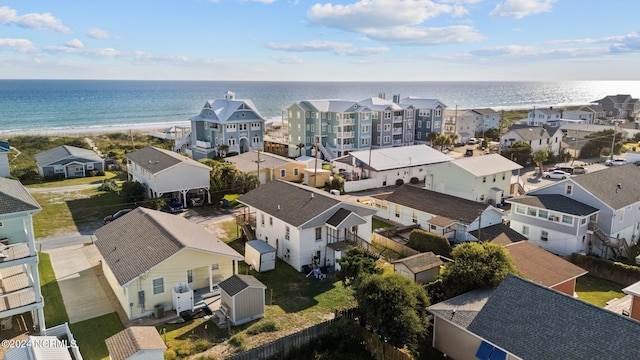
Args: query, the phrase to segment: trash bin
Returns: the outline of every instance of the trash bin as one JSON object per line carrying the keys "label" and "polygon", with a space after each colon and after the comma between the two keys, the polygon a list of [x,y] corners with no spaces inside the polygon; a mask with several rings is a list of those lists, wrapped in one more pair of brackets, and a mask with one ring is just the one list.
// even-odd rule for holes
{"label": "trash bin", "polygon": [[154,315],[156,319],[162,318],[165,316],[165,312],[164,305],[162,304],[158,304],[154,306]]}

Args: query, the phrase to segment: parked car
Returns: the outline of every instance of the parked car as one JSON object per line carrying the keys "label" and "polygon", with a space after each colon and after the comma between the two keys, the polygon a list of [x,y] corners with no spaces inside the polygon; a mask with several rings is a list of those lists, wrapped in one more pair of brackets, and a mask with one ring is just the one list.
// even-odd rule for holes
{"label": "parked car", "polygon": [[466,149],[466,151],[464,155],[466,157],[474,156],[473,155],[473,151],[474,153],[473,149]]}
{"label": "parked car", "polygon": [[469,144],[479,144],[480,140],[476,138],[469,138],[468,143]]}
{"label": "parked car", "polygon": [[555,170],[560,170],[568,173],[572,175],[574,174],[574,167],[568,166],[560,166],[555,168],[557,169]]}
{"label": "parked car", "polygon": [[554,170],[550,172],[545,172],[541,175],[545,178],[550,179],[564,179],[568,178],[572,175],[562,170]]}
{"label": "parked car", "polygon": [[628,164],[626,159],[612,159],[614,160],[609,159],[605,161],[605,165],[608,166],[616,166]]}
{"label": "parked car", "polygon": [[190,206],[194,207],[198,207],[203,205],[205,199],[203,195],[190,195],[188,199],[189,199]]}
{"label": "parked car", "polygon": [[183,205],[179,198],[170,198],[166,201],[165,210],[171,213],[175,213],[183,211]]}
{"label": "parked car", "polygon": [[574,170],[573,174],[583,174],[587,173],[587,168],[583,166],[577,166],[573,168]]}
{"label": "parked car", "polygon": [[118,211],[111,215],[107,216],[103,219],[105,225],[117,219],[131,211],[133,209],[122,209]]}

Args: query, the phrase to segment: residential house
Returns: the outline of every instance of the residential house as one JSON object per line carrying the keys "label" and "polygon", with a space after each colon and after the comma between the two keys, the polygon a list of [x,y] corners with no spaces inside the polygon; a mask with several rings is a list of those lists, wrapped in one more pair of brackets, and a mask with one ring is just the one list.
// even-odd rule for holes
{"label": "residential house", "polygon": [[199,114],[190,118],[191,124],[191,143],[190,148],[193,159],[209,158],[239,154],[254,150],[264,150],[263,137],[265,120],[251,100],[245,99],[237,99],[234,92],[228,91],[222,99],[208,100],[203,107]]}
{"label": "residential house", "polygon": [[188,311],[204,306],[203,300],[216,292],[218,283],[237,273],[238,261],[242,261],[244,257],[200,226],[182,217],[150,209],[139,207],[111,223],[95,230],[95,243],[102,257],[102,271],[129,320],[165,312],[165,310]]}
{"label": "residential house", "polygon": [[427,284],[435,280],[439,274],[440,267],[445,263],[440,258],[432,252],[425,252],[393,261],[394,272],[404,276],[419,284]]}
{"label": "residential house", "polygon": [[258,175],[261,184],[277,179],[288,181],[300,181],[304,175],[304,171],[307,167],[308,163],[294,160],[273,154],[259,151],[253,151],[234,156],[226,157],[225,161],[233,163],[239,171]]}
{"label": "residential house", "polygon": [[129,180],[142,183],[146,189],[146,196],[150,198],[169,197],[178,198],[183,202],[183,206],[187,207],[189,197],[196,196],[206,198],[208,204],[210,200],[210,173],[212,169],[208,166],[175,152],[149,146],[126,155],[128,175]]}
{"label": "residential house", "polygon": [[424,230],[442,235],[455,242],[472,241],[478,240],[469,233],[479,227],[485,227],[502,222],[503,212],[489,205],[409,185],[402,185],[391,193],[370,196],[372,197],[371,205],[378,209],[377,214],[381,218],[390,220],[405,225],[418,225]]}
{"label": "residential house", "polygon": [[503,246],[516,242],[527,240],[527,237],[523,235],[511,228],[504,222],[492,225],[483,228],[470,231],[470,234],[476,238],[480,242],[489,242]]}
{"label": "residential house", "polygon": [[587,271],[579,267],[559,256],[553,254],[527,241],[520,241],[504,245],[504,247],[509,253],[517,270],[526,278],[534,282],[566,294],[573,297],[575,293],[576,279],[588,273]]}
{"label": "residential house", "polygon": [[547,108],[535,108],[529,112],[527,118],[520,121],[521,124],[531,126],[538,126],[557,127],[563,113],[562,110],[555,109],[552,107]]}
{"label": "residential house", "polygon": [[19,181],[0,177],[0,278],[1,282],[0,295],[0,317],[4,330],[13,326],[12,316],[30,312],[34,324],[41,332],[46,329],[43,311],[44,304],[38,270],[38,256],[35,244],[32,216],[41,210],[40,206]]}
{"label": "residential house", "polygon": [[529,192],[523,200],[516,198],[510,200],[515,207],[511,212],[511,227],[528,236],[530,241],[554,253],[565,254],[583,251],[588,254],[593,253],[603,257],[629,256],[628,248],[632,243],[636,243],[640,232],[640,183],[634,180],[640,176],[640,168],[632,163],[589,173],[554,182]]}
{"label": "residential house", "polygon": [[317,145],[324,159],[329,160],[344,155],[353,150],[369,149],[371,145],[372,133],[372,113],[370,109],[353,101],[341,100],[303,100],[290,105],[283,116],[287,116],[289,128],[289,157],[297,157],[302,154],[315,156],[315,146]]}
{"label": "residential house", "polygon": [[495,290],[475,290],[430,306],[427,310],[434,315],[433,326],[433,347],[454,359],[627,359],[635,358],[640,351],[640,343],[629,339],[640,332],[640,322],[616,314],[531,281],[509,274]]}
{"label": "residential house", "polygon": [[[578,201],[576,196],[561,194],[540,194],[536,192],[531,192],[527,195],[516,197],[506,200],[511,204],[510,223],[511,228],[528,237],[529,242],[556,254],[563,255],[568,255],[575,252],[590,253],[589,244],[588,224],[591,217],[597,217],[599,209]],[[574,185],[566,184],[569,192],[573,192]]]}
{"label": "residential house", "polygon": [[371,111],[372,127],[371,143],[373,148],[387,148],[397,146],[403,146],[413,144],[413,129],[414,125],[413,118],[407,119],[404,108],[397,101],[390,101],[385,98],[384,93],[380,93],[377,97],[373,97],[358,101],[358,105],[365,107]]}
{"label": "residential house", "polygon": [[450,162],[453,158],[426,145],[422,144],[403,147],[379,149],[375,149],[368,151],[358,151],[352,152],[345,156],[336,159],[331,162],[333,170],[345,178],[345,191],[348,192],[395,185],[400,182],[405,183],[410,182],[412,178],[416,178],[420,182],[425,180],[428,168],[439,163]]}
{"label": "residential house", "polygon": [[487,154],[489,155],[467,157],[431,165],[426,172],[425,188],[431,190],[471,200],[500,206],[504,198],[517,194],[518,188],[519,176],[512,180],[512,175],[514,171],[522,169],[522,166],[498,154]]}
{"label": "residential house", "polygon": [[550,154],[559,155],[562,144],[563,133],[555,128],[553,130],[538,126],[539,127],[534,127],[514,125],[506,133],[501,136],[502,148],[511,146],[516,142],[523,142],[529,144],[532,149],[532,154],[539,150],[547,150]]}
{"label": "residential house", "polygon": [[40,176],[46,177],[53,176],[60,174],[66,178],[82,177],[87,176],[87,172],[92,171],[105,171],[104,159],[92,150],[85,149],[66,145],[62,145],[37,154],[35,156]]}
{"label": "residential house", "polygon": [[608,119],[636,119],[640,112],[640,100],[631,97],[631,95],[620,94],[616,95],[609,95],[601,99],[592,102],[602,107]]}
{"label": "residential house", "polygon": [[5,360],[49,360],[53,359],[58,360],[79,360],[72,357],[70,352],[68,343],[64,343],[55,336],[35,336],[31,335],[24,339],[13,339],[4,346],[8,348],[3,358]]}
{"label": "residential house", "polygon": [[245,217],[250,216],[256,220],[252,226],[255,230],[256,237],[265,241],[276,249],[276,256],[300,271],[308,267],[319,266],[332,266],[342,255],[344,241],[358,241],[371,242],[371,220],[375,210],[358,204],[343,202],[337,197],[313,188],[289,182],[279,181],[272,181],[239,197],[237,201],[247,206]]}
{"label": "residential house", "polygon": [[119,332],[105,340],[110,360],[164,360],[164,352],[167,348],[162,338],[154,326],[131,326]]}
{"label": "residential house", "polygon": [[574,110],[563,110],[563,119],[574,120],[580,120],[587,124],[596,124],[606,119],[605,112],[603,108],[598,105],[582,106],[581,108]]}
{"label": "residential house", "polygon": [[[408,144],[423,144],[430,143],[429,138],[431,133],[441,135],[445,133],[444,112],[447,106],[437,99],[433,99],[413,97],[408,97],[400,99],[398,103],[405,109],[405,116],[408,125],[413,122],[413,137],[415,140],[408,139]],[[393,99],[399,99],[400,95],[395,95]]]}
{"label": "residential house", "polygon": [[9,142],[5,140],[6,141],[0,141],[0,177],[8,177],[10,174],[10,169],[8,157],[11,151]]}
{"label": "residential house", "polygon": [[476,109],[445,109],[445,124],[451,124],[452,128],[444,134],[456,134],[456,142],[463,143],[467,143],[469,139],[476,136],[476,134],[482,134],[491,129],[500,129],[500,113],[490,108],[480,108]]}
{"label": "residential house", "polygon": [[250,275],[239,275],[237,274],[220,283],[221,294],[220,303],[220,307],[216,314],[217,318],[219,319],[218,324],[220,326],[228,321],[232,325],[237,326],[264,317],[265,311],[265,298],[266,286],[254,277]]}

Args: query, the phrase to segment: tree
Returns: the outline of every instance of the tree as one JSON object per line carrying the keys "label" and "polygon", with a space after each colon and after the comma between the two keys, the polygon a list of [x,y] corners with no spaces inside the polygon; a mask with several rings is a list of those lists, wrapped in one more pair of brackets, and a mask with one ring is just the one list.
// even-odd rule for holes
{"label": "tree", "polygon": [[408,246],[420,252],[428,252],[430,251],[437,255],[450,256],[451,247],[448,239],[442,235],[433,233],[420,229],[415,229],[411,231],[408,243]]}
{"label": "tree", "polygon": [[614,130],[608,129],[609,130],[598,131],[585,136],[585,139],[590,140],[581,148],[581,158],[594,157],[600,157],[604,150],[607,150],[607,153],[610,153],[612,142],[614,143],[614,152],[619,154],[622,146],[623,135],[621,132],[617,133],[615,141],[613,141]]}
{"label": "tree", "polygon": [[548,160],[549,156],[549,152],[543,149],[541,150],[536,151],[533,156],[533,160],[535,163],[539,168],[539,174],[542,174],[542,166],[544,162]]}
{"label": "tree", "polygon": [[355,297],[360,309],[361,317],[364,322],[368,326],[385,341],[399,348],[406,346],[412,353],[416,354],[420,343],[424,341],[429,324],[426,308],[430,304],[425,289],[408,278],[393,272],[388,272],[381,274],[366,276],[361,280],[355,288]]}
{"label": "tree", "polygon": [[429,132],[426,136],[428,141],[429,141],[432,146],[434,145],[434,141],[437,137],[439,135],[435,132]]}
{"label": "tree", "polygon": [[212,168],[210,175],[210,189],[213,203],[217,203],[222,200],[225,194],[230,193],[245,193],[257,187],[259,183],[257,176],[253,174],[245,174],[239,171],[233,163],[219,161],[212,159],[201,159],[200,162]]}
{"label": "tree", "polygon": [[340,266],[340,270],[337,274],[337,278],[342,281],[343,286],[348,286],[358,281],[359,277],[364,275],[377,274],[382,270],[376,267],[375,259],[368,256],[364,251],[364,250],[358,247],[354,247],[349,249],[343,257],[337,261]]}
{"label": "tree", "polygon": [[452,253],[454,262],[447,263],[443,266],[440,277],[442,281],[446,297],[451,298],[469,291],[484,287],[495,287],[510,273],[517,273],[509,253],[502,246],[491,243],[485,243],[481,244],[473,242],[461,244],[453,249]]}
{"label": "tree", "polygon": [[503,156],[523,166],[527,166],[529,163],[531,158],[532,148],[530,144],[520,141],[514,143],[509,147],[503,150]]}
{"label": "tree", "polygon": [[299,151],[299,157],[303,156],[302,155],[302,150],[305,149],[305,144],[301,142],[302,143],[297,144],[296,147]]}
{"label": "tree", "polygon": [[446,144],[447,146],[447,141],[451,140],[449,138],[449,137],[443,135],[437,134],[432,142],[432,145],[437,146],[441,151]]}
{"label": "tree", "polygon": [[485,131],[484,134],[485,138],[490,139],[490,141],[500,141],[500,133],[499,129],[492,128]]}
{"label": "tree", "polygon": [[137,181],[127,181],[122,184],[121,194],[125,197],[125,202],[130,203],[140,202],[144,200],[146,191],[145,186],[141,183]]}

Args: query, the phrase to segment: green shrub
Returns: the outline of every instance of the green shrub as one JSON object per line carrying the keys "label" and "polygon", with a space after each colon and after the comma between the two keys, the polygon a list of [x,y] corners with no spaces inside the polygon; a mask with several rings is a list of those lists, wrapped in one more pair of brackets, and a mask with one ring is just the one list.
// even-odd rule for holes
{"label": "green shrub", "polygon": [[437,255],[450,256],[451,250],[451,246],[447,238],[441,235],[433,233],[420,229],[415,229],[411,232],[407,246],[421,252],[428,252],[430,251]]}
{"label": "green shrub", "polygon": [[184,343],[181,343],[175,347],[175,352],[177,356],[182,357],[188,356],[192,354],[193,352],[193,347],[191,343],[187,342],[182,342]]}
{"label": "green shrub", "polygon": [[194,345],[195,353],[199,353],[204,351],[211,347],[212,346],[211,342],[205,339],[202,339],[195,341]]}
{"label": "green shrub", "polygon": [[280,328],[276,322],[272,319],[264,319],[249,327],[246,332],[250,335],[255,335],[260,333],[269,332],[274,332],[280,330]]}
{"label": "green shrub", "polygon": [[233,335],[228,341],[229,344],[233,346],[239,351],[245,351],[247,348],[247,339],[246,335],[242,333],[238,333],[238,334]]}
{"label": "green shrub", "polygon": [[195,356],[194,360],[217,360],[217,358],[215,356],[211,355],[200,355],[196,357]]}
{"label": "green shrub", "polygon": [[177,359],[177,355],[175,351],[170,349],[168,350],[166,350],[164,354],[164,359],[167,360],[175,360]]}

